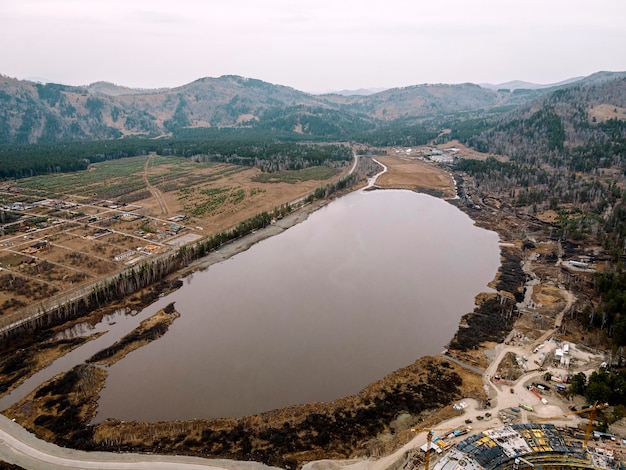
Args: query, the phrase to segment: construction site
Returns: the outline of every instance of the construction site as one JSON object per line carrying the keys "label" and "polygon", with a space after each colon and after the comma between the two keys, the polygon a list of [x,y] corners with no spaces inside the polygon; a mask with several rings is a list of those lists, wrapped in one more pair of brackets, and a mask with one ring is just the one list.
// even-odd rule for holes
{"label": "construction site", "polygon": [[442,458],[433,468],[437,470],[480,470],[511,469],[537,467],[546,469],[567,467],[575,468],[613,469],[619,468],[619,463],[613,451],[599,446],[595,447],[586,446],[565,430],[560,429],[551,424],[517,424],[482,432],[472,436],[459,443]]}
{"label": "construction site", "polygon": [[[537,407],[524,404],[504,409],[498,406],[492,407],[469,399],[453,406],[463,414],[440,425],[445,426],[459,424],[455,427],[440,427],[432,429],[411,429],[418,435],[396,455],[397,460],[386,468],[409,470],[420,468],[440,470],[484,470],[529,468],[533,467],[545,469],[568,468],[621,469],[626,447],[626,439],[617,433],[593,431],[597,412],[609,407],[605,404],[599,404],[545,418],[539,416],[547,411],[557,409],[557,405],[549,405],[546,398],[542,397],[543,401]],[[483,411],[487,408],[494,411]]]}

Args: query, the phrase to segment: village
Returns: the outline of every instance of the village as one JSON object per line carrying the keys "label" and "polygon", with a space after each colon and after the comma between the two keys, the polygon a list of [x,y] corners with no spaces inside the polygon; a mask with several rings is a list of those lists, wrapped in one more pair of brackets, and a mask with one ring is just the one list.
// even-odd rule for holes
{"label": "village", "polygon": [[[72,196],[62,199],[39,199],[20,190],[5,186],[0,189],[0,196],[4,202],[3,209],[13,219],[3,225],[0,234],[0,269],[4,287],[0,295],[0,305],[3,309],[2,324],[11,324],[15,319],[12,314],[26,316],[31,313],[28,306],[35,304],[38,309],[56,294],[55,302],[59,301],[59,294],[71,296],[102,278],[114,275],[135,264],[176,249],[180,246],[202,238],[202,227],[183,225],[188,216],[182,214],[160,217],[146,215],[143,206],[132,204],[121,204],[111,201],[88,201]],[[25,287],[18,289],[9,289],[12,285]]]}

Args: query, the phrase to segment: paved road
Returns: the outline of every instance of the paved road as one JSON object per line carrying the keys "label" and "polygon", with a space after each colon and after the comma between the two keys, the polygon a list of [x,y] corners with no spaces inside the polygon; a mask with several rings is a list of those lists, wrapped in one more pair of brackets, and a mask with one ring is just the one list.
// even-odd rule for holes
{"label": "paved road", "polygon": [[213,460],[190,457],[149,455],[127,453],[121,454],[102,452],[86,452],[63,448],[40,440],[20,426],[0,414],[0,461],[17,465],[30,470],[56,470],[107,469],[112,470],[137,469],[188,470],[267,470],[275,468],[254,462],[244,462],[225,460]]}
{"label": "paved road", "polygon": [[482,376],[485,372],[485,371],[476,367],[459,360],[453,357],[449,356],[445,354],[442,354],[442,357],[445,359],[455,363],[468,370],[472,372]]}

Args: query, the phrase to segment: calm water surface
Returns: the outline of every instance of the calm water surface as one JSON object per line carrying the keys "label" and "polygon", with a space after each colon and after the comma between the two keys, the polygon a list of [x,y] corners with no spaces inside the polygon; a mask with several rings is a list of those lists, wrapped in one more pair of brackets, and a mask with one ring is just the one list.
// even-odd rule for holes
{"label": "calm water surface", "polygon": [[300,403],[331,400],[359,392],[363,387],[424,355],[439,353],[455,333],[460,317],[473,309],[474,298],[493,278],[499,265],[498,234],[475,227],[469,217],[445,201],[407,191],[355,192],[332,203],[310,216],[308,220],[222,263],[188,277],[183,287],[159,302],[159,306],[174,301],[181,314],[164,337],[132,353],[110,369],[96,421],[110,417],[146,421],[218,417],[236,417]]}

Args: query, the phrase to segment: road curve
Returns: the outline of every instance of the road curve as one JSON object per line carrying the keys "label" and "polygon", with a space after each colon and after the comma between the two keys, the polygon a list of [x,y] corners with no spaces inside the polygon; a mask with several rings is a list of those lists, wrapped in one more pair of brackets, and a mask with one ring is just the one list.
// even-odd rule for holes
{"label": "road curve", "polygon": [[267,470],[276,468],[253,462],[248,462],[225,460],[212,460],[193,457],[153,455],[126,453],[122,454],[103,452],[87,452],[64,448],[41,440],[4,416],[0,415],[0,461],[16,465],[31,470],[79,470],[83,469],[132,470],[136,469],[183,470]]}

